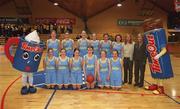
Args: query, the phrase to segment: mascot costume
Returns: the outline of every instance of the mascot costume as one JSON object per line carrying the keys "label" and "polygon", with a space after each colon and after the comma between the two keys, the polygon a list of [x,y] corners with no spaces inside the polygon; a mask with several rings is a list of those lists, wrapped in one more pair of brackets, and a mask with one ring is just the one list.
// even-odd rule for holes
{"label": "mascot costume", "polygon": [[[22,95],[30,93],[34,93],[36,92],[36,88],[33,85],[33,73],[36,72],[37,72],[38,68],[41,58],[43,51],[43,49],[45,45],[43,42],[41,42],[39,37],[36,31],[36,30],[24,37],[26,38],[20,37],[13,37],[9,38],[6,44],[5,45],[5,53],[7,57],[10,61],[11,62],[13,67],[17,70],[21,71],[22,75],[22,80],[23,86],[21,90],[21,93]],[[10,50],[9,50],[12,45],[17,45],[17,48],[14,56],[11,55]]]}
{"label": "mascot costume", "polygon": [[152,78],[156,80],[158,82],[155,84],[153,84],[149,86],[146,86],[145,89],[150,90],[152,90],[154,94],[164,94],[164,87],[162,83],[164,82],[162,81],[173,77],[173,72],[171,64],[171,62],[169,54],[167,50],[167,43],[165,30],[162,27],[162,23],[160,19],[155,19],[157,20],[151,20],[145,23],[145,30],[144,37],[146,45],[148,60],[151,73]]}

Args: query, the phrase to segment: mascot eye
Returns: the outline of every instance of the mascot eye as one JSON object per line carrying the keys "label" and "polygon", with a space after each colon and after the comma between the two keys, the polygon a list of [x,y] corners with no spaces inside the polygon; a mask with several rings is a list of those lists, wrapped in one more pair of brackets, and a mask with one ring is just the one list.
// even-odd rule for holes
{"label": "mascot eye", "polygon": [[39,53],[38,55],[37,53],[34,57],[34,61],[38,61],[40,57]]}
{"label": "mascot eye", "polygon": [[22,57],[25,61],[26,60],[30,57],[29,56],[28,52],[24,52]]}

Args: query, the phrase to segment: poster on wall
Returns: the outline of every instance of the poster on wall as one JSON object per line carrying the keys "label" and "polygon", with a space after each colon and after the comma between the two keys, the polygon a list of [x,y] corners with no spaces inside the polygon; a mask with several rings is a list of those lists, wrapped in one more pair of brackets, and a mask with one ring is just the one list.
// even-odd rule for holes
{"label": "poster on wall", "polygon": [[176,12],[180,12],[180,0],[174,0],[175,10]]}
{"label": "poster on wall", "polygon": [[74,18],[35,18],[35,22],[37,27],[37,31],[42,34],[48,34],[53,30],[54,30],[59,34],[63,34],[67,32],[69,33],[73,33],[73,25],[75,25],[76,21]]}

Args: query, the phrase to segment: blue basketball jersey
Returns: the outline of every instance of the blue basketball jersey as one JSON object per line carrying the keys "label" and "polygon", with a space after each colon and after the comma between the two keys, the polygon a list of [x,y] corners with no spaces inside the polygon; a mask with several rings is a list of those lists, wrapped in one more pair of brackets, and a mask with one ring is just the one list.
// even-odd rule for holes
{"label": "blue basketball jersey", "polygon": [[48,84],[56,84],[56,58],[54,57],[51,59],[50,60],[47,56],[45,59],[46,66],[45,71],[46,75],[45,76],[45,83]]}
{"label": "blue basketball jersey", "polygon": [[61,57],[59,57],[58,60],[58,65],[57,80],[57,84],[67,84],[65,85],[69,84],[69,79],[70,75],[69,68],[69,59],[67,56],[65,59],[61,59]]}
{"label": "blue basketball jersey", "polygon": [[69,57],[72,57],[73,55],[73,51],[74,41],[71,39],[67,40],[63,40],[62,43],[63,47],[66,51],[66,55]]}
{"label": "blue basketball jersey", "polygon": [[105,50],[107,54],[107,58],[110,58],[111,56],[111,41],[106,42],[105,43],[103,39],[101,42],[101,50]]}
{"label": "blue basketball jersey", "polygon": [[120,58],[119,58],[116,60],[115,61],[112,57],[110,61],[111,65],[111,71],[112,69],[110,76],[110,82],[112,87],[118,87],[122,85],[122,73]]}
{"label": "blue basketball jersey", "polygon": [[113,45],[113,50],[117,50],[120,58],[122,58],[122,51],[123,47],[122,43],[120,43],[114,42]]}
{"label": "blue basketball jersey", "polygon": [[81,85],[83,83],[82,76],[82,69],[81,62],[82,64],[82,59],[80,56],[78,60],[76,60],[73,58],[72,57],[72,62],[71,75],[71,84],[77,84]]}
{"label": "blue basketball jersey", "polygon": [[85,64],[86,75],[90,74],[94,75],[95,71],[95,66],[97,58],[94,54],[90,59],[87,54],[86,56],[85,54],[84,58]]}
{"label": "blue basketball jersey", "polygon": [[56,57],[55,59],[54,55],[52,59],[49,59],[47,56],[45,59],[46,65],[46,69],[55,69],[56,65],[55,61]]}
{"label": "blue basketball jersey", "polygon": [[98,81],[98,85],[101,86],[109,86],[110,84],[108,80],[107,79],[108,75],[109,77],[109,69],[110,71],[109,67],[109,63],[110,63],[108,58],[106,58],[103,62],[100,58],[98,61],[99,65],[99,76],[101,80],[102,81]]}
{"label": "blue basketball jersey", "polygon": [[94,55],[96,55],[99,59],[100,55],[100,47],[99,49],[100,44],[99,40],[94,40],[96,41],[92,40],[91,41],[91,46],[93,47],[94,51]]}
{"label": "blue basketball jersey", "polygon": [[71,72],[82,72],[82,68],[81,64],[82,62],[82,58],[80,56],[78,60],[74,60],[76,59],[72,58],[72,65]]}
{"label": "blue basketball jersey", "polygon": [[87,54],[88,42],[88,40],[86,39],[79,39],[78,41],[79,45],[80,55],[82,57]]}
{"label": "blue basketball jersey", "polygon": [[59,45],[60,41],[57,39],[53,41],[54,40],[50,39],[48,40],[47,41],[47,48],[53,48],[53,52],[55,57],[58,57],[59,55]]}

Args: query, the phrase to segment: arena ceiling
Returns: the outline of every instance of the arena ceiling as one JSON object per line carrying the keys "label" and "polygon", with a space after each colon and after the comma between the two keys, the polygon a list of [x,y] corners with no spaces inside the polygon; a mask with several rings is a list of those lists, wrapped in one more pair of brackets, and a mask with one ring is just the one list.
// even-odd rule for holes
{"label": "arena ceiling", "polygon": [[[58,6],[75,15],[79,17],[88,18],[92,17],[112,7],[118,3],[119,2],[123,2],[127,0],[48,0],[49,2],[54,3],[56,3],[55,2],[59,4]],[[28,4],[33,0],[0,0],[0,6],[2,6],[9,3],[9,2],[13,2],[17,9],[17,12],[22,15],[23,14],[31,14],[30,6]],[[154,6],[158,7],[162,10],[168,13],[175,13],[174,6],[174,0],[145,0],[143,1],[146,2],[152,3]],[[135,0],[132,0],[132,2],[139,2],[144,0]]]}

